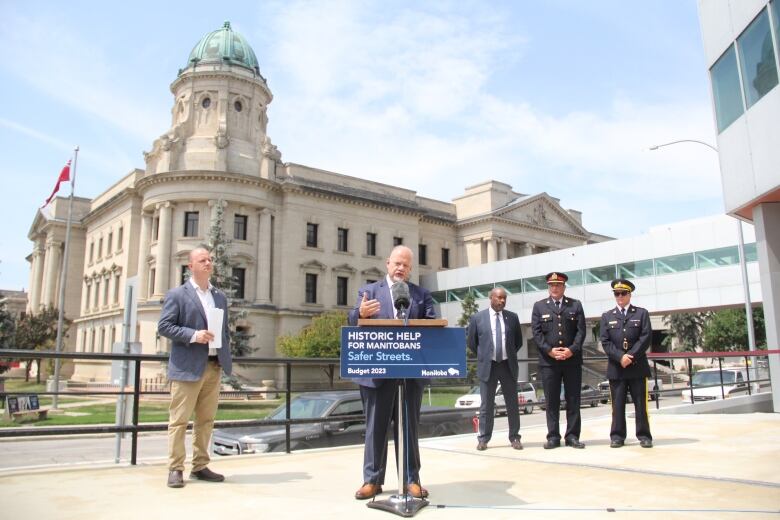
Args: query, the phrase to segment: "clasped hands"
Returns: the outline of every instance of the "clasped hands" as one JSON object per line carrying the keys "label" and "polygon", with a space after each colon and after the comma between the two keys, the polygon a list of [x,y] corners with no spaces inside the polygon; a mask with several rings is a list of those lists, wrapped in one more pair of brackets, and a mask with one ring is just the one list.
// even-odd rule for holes
{"label": "clasped hands", "polygon": [[567,347],[553,347],[550,351],[549,355],[553,358],[558,361],[563,361],[573,356],[573,352]]}
{"label": "clasped hands", "polygon": [[634,362],[633,361],[634,356],[630,354],[624,354],[622,357],[620,362],[622,367],[625,368]]}

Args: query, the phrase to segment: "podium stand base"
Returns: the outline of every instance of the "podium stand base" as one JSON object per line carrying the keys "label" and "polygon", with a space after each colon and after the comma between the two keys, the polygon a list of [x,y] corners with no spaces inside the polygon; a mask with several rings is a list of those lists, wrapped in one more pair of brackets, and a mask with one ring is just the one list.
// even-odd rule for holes
{"label": "podium stand base", "polygon": [[403,495],[391,495],[388,499],[382,500],[377,500],[367,503],[367,507],[377,509],[396,514],[403,517],[412,517],[421,509],[429,504],[428,500],[415,498],[408,494]]}

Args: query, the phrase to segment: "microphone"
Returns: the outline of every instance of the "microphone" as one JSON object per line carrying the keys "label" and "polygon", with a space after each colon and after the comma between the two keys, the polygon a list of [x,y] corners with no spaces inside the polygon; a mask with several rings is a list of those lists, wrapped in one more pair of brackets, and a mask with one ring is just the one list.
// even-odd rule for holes
{"label": "microphone", "polygon": [[394,303],[394,307],[400,311],[402,311],[409,308],[410,302],[410,294],[408,284],[402,281],[391,286],[391,295]]}

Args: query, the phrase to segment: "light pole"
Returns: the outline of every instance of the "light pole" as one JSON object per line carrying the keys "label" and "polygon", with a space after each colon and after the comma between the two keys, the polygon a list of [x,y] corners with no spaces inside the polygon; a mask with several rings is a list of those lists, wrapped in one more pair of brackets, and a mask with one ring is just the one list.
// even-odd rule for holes
{"label": "light pole", "polygon": [[[738,234],[738,249],[742,278],[742,282],[745,301],[745,313],[746,313],[749,348],[750,352],[756,350],[752,310],[750,298],[749,287],[744,248],[744,243],[742,227],[742,220],[736,219]],[[691,139],[682,139],[662,144],[651,146],[649,150],[654,151],[660,148],[681,143],[694,143],[706,146],[715,152],[719,154],[717,148],[703,141]]]}

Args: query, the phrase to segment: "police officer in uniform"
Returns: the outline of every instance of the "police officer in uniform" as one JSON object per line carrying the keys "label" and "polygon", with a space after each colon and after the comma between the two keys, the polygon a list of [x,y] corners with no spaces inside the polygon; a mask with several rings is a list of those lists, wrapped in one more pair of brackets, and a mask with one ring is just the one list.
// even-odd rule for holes
{"label": "police officer in uniform", "polygon": [[568,276],[560,272],[552,272],[546,275],[549,297],[535,303],[532,312],[532,333],[539,352],[539,368],[541,373],[546,404],[547,438],[544,449],[552,449],[560,446],[561,438],[559,425],[561,384],[563,384],[565,393],[567,422],[565,436],[565,445],[580,449],[586,447],[579,439],[581,428],[580,401],[582,376],[582,347],[585,337],[585,318],[581,303],[577,300],[564,296],[565,286]]}
{"label": "police officer in uniform", "polygon": [[651,342],[652,332],[648,310],[630,304],[631,296],[635,288],[634,283],[624,279],[615,279],[611,284],[617,306],[602,314],[600,328],[600,339],[608,359],[607,377],[609,380],[612,405],[612,421],[610,435],[612,448],[623,447],[627,434],[625,407],[629,391],[635,406],[636,435],[642,448],[649,448],[653,446],[648,417],[647,379],[651,374],[646,354]]}

